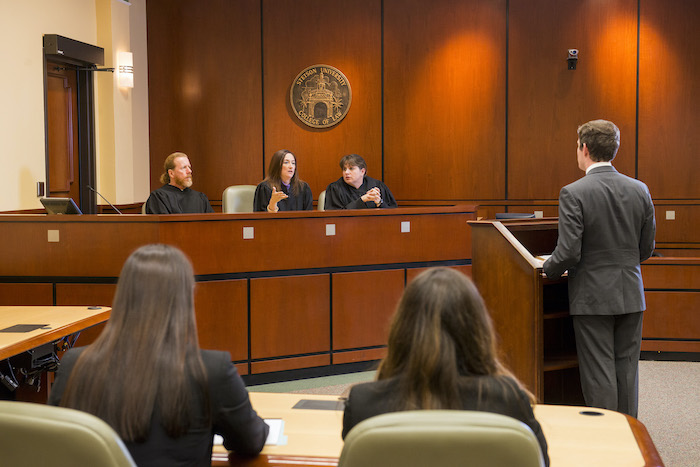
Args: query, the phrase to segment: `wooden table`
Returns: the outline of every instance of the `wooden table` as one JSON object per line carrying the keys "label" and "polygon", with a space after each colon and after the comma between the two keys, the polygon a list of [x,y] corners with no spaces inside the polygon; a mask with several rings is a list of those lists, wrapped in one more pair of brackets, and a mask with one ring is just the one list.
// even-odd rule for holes
{"label": "wooden table", "polygon": [[[535,414],[542,427],[547,442],[552,467],[586,467],[594,465],[635,466],[663,466],[661,459],[643,424],[634,418],[608,410],[569,406],[536,405]],[[284,422],[284,433],[287,437],[287,444],[280,446],[266,446],[259,457],[251,459],[232,458],[229,465],[227,453],[223,446],[215,446],[211,465],[264,466],[336,466],[343,446],[341,435],[343,411],[340,403],[341,410],[296,409],[291,408],[301,400],[324,401],[331,404],[340,400],[336,396],[297,394],[259,393],[251,392],[250,396],[253,406],[263,418],[282,418]],[[603,415],[585,415],[584,412],[596,412]]]}
{"label": "wooden table", "polygon": [[6,329],[16,325],[45,325],[40,328],[26,332],[0,332],[0,361],[48,343],[56,341],[62,338],[97,324],[107,321],[110,315],[111,307],[59,306],[0,306],[0,330]]}

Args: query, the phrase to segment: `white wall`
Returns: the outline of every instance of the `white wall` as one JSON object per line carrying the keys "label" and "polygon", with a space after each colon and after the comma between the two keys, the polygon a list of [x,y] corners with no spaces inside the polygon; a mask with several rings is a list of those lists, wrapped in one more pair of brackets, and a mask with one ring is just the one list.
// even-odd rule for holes
{"label": "white wall", "polygon": [[[144,42],[138,45],[138,59],[135,51],[135,62],[142,62],[141,75],[135,75],[138,87],[119,98],[120,89],[114,89],[115,103],[100,102],[100,86],[112,87],[112,74],[98,73],[107,79],[97,76],[97,139],[98,191],[103,184],[109,188],[104,195],[121,203],[142,202],[148,194],[148,174],[135,178],[136,168],[148,167],[148,149],[145,24],[145,0],[134,0],[132,7],[119,0],[38,0],[22,1],[0,0],[0,50],[3,58],[0,85],[2,91],[0,118],[0,159],[3,177],[0,192],[0,211],[31,209],[40,209],[41,205],[36,195],[36,182],[45,181],[44,97],[42,35],[57,34],[80,41],[103,47],[98,38],[106,23],[113,24],[111,29],[118,36],[108,44],[111,54],[112,42],[123,48],[133,36]],[[118,137],[112,138],[111,146],[105,146],[103,136],[108,128]],[[98,20],[98,9],[115,11],[114,18],[103,16]],[[102,170],[104,151],[110,171]],[[112,60],[106,50],[106,65],[111,66]],[[121,142],[117,152],[114,142],[117,138]]]}
{"label": "white wall", "polygon": [[135,74],[134,79],[135,83],[132,92],[132,106],[131,110],[132,122],[132,149],[133,161],[131,167],[133,171],[131,174],[123,173],[121,179],[130,177],[133,181],[133,192],[128,202],[138,202],[146,200],[150,192],[150,164],[148,98],[148,75],[146,7],[146,0],[133,0],[130,9],[130,40],[131,50],[133,54]]}

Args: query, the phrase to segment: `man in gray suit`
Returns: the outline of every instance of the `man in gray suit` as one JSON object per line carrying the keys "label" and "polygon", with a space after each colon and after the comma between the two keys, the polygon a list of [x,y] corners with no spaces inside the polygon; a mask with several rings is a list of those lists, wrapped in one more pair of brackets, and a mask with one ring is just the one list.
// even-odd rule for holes
{"label": "man in gray suit", "polygon": [[557,247],[542,267],[549,278],[558,278],[568,269],[569,305],[574,327],[583,395],[587,405],[619,411],[636,417],[638,404],[638,363],[641,344],[642,314],[646,309],[640,263],[650,257],[654,249],[655,220],[653,203],[647,186],[642,182],[620,174],[611,164],[620,146],[620,131],[613,122],[595,119],[578,127],[577,156],[579,168],[586,172],[586,176],[561,189],[559,199],[559,218]]}

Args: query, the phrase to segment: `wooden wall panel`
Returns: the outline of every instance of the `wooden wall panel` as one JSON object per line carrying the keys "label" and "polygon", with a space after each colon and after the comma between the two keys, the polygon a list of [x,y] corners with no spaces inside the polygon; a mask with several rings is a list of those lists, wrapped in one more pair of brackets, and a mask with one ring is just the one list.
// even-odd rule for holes
{"label": "wooden wall panel", "polygon": [[301,357],[296,357],[254,362],[251,363],[251,373],[256,374],[290,370],[302,368],[307,368],[323,366],[331,364],[331,356],[328,354],[323,354],[321,355],[313,355]]}
{"label": "wooden wall panel", "polygon": [[639,121],[639,178],[647,183],[654,198],[663,199],[700,198],[700,186],[695,179],[698,172],[696,141],[697,128],[700,124],[700,85],[697,78],[700,73],[700,31],[697,24],[700,17],[700,2],[694,1],[669,2],[664,0],[642,0],[640,6]]}
{"label": "wooden wall panel", "polygon": [[217,281],[197,282],[195,290],[195,305],[199,342],[200,348],[228,351],[233,361],[248,360],[248,292],[246,280],[229,280],[227,281]]}
{"label": "wooden wall panel", "polygon": [[173,151],[183,151],[189,155],[194,169],[194,188],[207,194],[210,200],[220,200],[224,189],[229,185],[258,183],[262,176],[262,102],[260,16],[260,1],[198,0],[147,0],[150,146],[151,158],[151,188],[159,187],[158,177],[162,171],[164,158]]}
{"label": "wooden wall panel", "polygon": [[681,259],[651,258],[642,264],[642,272],[645,289],[665,289],[676,290],[685,289],[700,290],[700,259],[696,258]]}
{"label": "wooden wall panel", "polygon": [[643,339],[641,345],[641,351],[664,352],[700,352],[700,341],[695,341],[653,340]]}
{"label": "wooden wall panel", "polygon": [[503,198],[505,185],[505,94],[506,0],[484,2],[480,0],[384,0],[384,144],[385,180],[397,198],[408,200],[442,200]]}
{"label": "wooden wall panel", "polygon": [[49,306],[53,305],[53,285],[49,283],[31,284],[33,283],[0,283],[0,306]]}
{"label": "wooden wall panel", "polygon": [[700,292],[646,292],[647,308],[644,314],[643,333],[643,338],[686,339],[700,340]]}
{"label": "wooden wall panel", "polygon": [[[637,0],[620,0],[600,2],[573,0],[510,0],[508,68],[509,72],[508,145],[508,199],[557,199],[560,188],[584,175],[577,167],[575,147],[577,126],[592,119],[603,118],[614,121],[621,130],[621,147],[614,163],[618,170],[631,176],[635,176],[635,130],[637,31]],[[567,48],[579,48],[579,59],[576,71],[567,70]]]}
{"label": "wooden wall panel", "polygon": [[60,283],[56,285],[56,306],[104,306],[111,307],[114,294],[116,290],[116,284],[101,284],[79,283]]}
{"label": "wooden wall panel", "polygon": [[320,352],[330,352],[330,279],[327,274],[315,275],[250,279],[251,359]]}
{"label": "wooden wall panel", "polygon": [[[264,88],[264,117],[265,121],[264,154],[266,166],[275,151],[285,148],[295,153],[300,177],[309,183],[315,198],[330,183],[340,177],[339,159],[345,154],[356,153],[364,157],[368,165],[370,175],[381,179],[382,150],[381,143],[381,0],[307,0],[303,2],[296,0],[263,0]],[[289,102],[290,85],[300,71],[315,64],[331,65],[342,71],[349,80],[352,91],[352,103],[348,114],[340,123],[328,129],[313,129],[303,124],[293,115]]]}
{"label": "wooden wall panel", "polygon": [[[614,164],[622,172],[648,182],[655,200],[697,200],[700,190],[691,180],[696,166],[691,138],[698,123],[699,32],[695,25],[700,3],[639,0],[586,1],[572,0],[343,0],[321,1],[269,0],[227,1],[148,0],[147,4],[152,187],[156,187],[164,156],[176,148],[190,153],[195,169],[195,188],[205,191],[216,206],[225,185],[261,181],[269,156],[284,146],[297,153],[300,175],[310,183],[315,196],[340,174],[336,162],[345,153],[358,152],[368,159],[369,174],[386,181],[403,204],[446,203],[463,200],[540,203],[556,200],[560,187],[583,176],[576,166],[574,146],[576,125],[594,118],[610,118],[622,128],[622,146]],[[354,97],[350,113],[338,126],[324,130],[310,129],[293,118],[287,99],[291,81],[302,68],[321,62],[336,66],[350,78]],[[566,48],[580,49],[577,71],[566,70]],[[634,134],[638,111],[639,134]],[[639,108],[635,102],[639,82]]]}
{"label": "wooden wall panel", "polygon": [[387,355],[387,347],[382,347],[380,348],[374,348],[358,350],[336,352],[332,354],[332,360],[333,364],[341,364],[359,362],[364,362],[374,360],[381,360]]}
{"label": "wooden wall panel", "polygon": [[[657,225],[656,242],[675,243],[691,243],[700,244],[700,205],[674,205],[657,203],[655,206],[656,219]],[[700,169],[698,173],[700,176]],[[694,178],[690,176],[687,178]]]}
{"label": "wooden wall panel", "polygon": [[404,288],[404,269],[389,271],[372,271],[332,274],[332,342],[333,350],[374,346],[387,344],[390,321]]}
{"label": "wooden wall panel", "polygon": [[[103,216],[99,218],[84,216],[37,216],[23,219],[27,222],[12,222],[12,218],[6,218],[0,221],[0,236],[4,241],[2,245],[2,260],[0,267],[4,276],[117,276],[129,254],[143,244],[157,241],[158,226],[141,215],[136,223],[124,222],[125,216]],[[48,242],[49,231],[57,231],[58,242]]]}
{"label": "wooden wall panel", "polygon": [[[390,210],[364,210],[279,214],[271,217],[268,213],[255,213],[247,217],[223,215],[204,226],[199,222],[170,222],[162,224],[161,241],[181,248],[193,261],[195,274],[207,274],[238,271],[257,271],[316,267],[320,264],[329,267],[367,264],[367,257],[375,264],[446,260],[465,260],[471,257],[470,227],[465,222],[474,218],[472,212],[446,213],[430,213],[398,208]],[[346,247],[357,242],[360,237],[373,240],[362,243],[362,255],[354,248]],[[244,227],[254,227],[254,238],[243,240],[242,235]],[[401,233],[402,222],[410,223],[410,232]],[[326,235],[327,224],[335,227],[335,235]],[[217,255],[211,255],[212,245],[222,245]],[[290,248],[290,245],[309,245],[309,248]],[[445,239],[445,232],[450,232],[449,239]],[[462,210],[458,207],[445,209]]]}

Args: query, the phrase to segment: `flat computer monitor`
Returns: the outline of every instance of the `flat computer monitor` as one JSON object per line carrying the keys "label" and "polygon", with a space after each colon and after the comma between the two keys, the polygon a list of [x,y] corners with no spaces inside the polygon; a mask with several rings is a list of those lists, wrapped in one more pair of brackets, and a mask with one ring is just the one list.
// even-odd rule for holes
{"label": "flat computer monitor", "polygon": [[40,200],[48,214],[83,214],[79,208],[75,203],[72,198],[66,198],[53,197],[49,198],[41,198]]}

